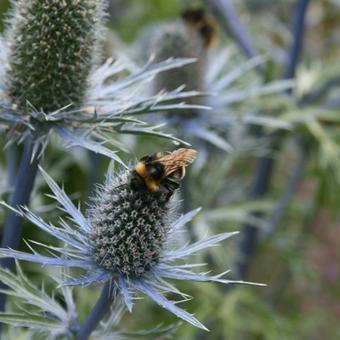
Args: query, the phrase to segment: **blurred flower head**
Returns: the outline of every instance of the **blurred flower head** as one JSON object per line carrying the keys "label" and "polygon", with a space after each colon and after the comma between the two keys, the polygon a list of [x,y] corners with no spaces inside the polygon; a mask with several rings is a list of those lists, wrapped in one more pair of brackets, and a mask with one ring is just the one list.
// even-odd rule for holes
{"label": "blurred flower head", "polygon": [[[287,80],[271,81],[263,85],[262,75],[257,74],[257,69],[264,66],[268,58],[262,55],[246,60],[232,45],[226,46],[218,43],[213,49],[211,42],[216,40],[216,26],[205,11],[199,8],[190,8],[183,12],[181,19],[168,23],[154,24],[144,29],[137,41],[137,46],[138,61],[153,58],[158,61],[174,56],[182,58],[194,58],[196,62],[179,69],[170,70],[157,75],[154,79],[151,89],[155,93],[166,90],[170,90],[183,86],[188,90],[200,90],[204,96],[191,98],[189,103],[202,106],[189,108],[185,111],[170,111],[166,116],[169,125],[176,131],[176,135],[185,139],[200,149],[201,158],[214,150],[212,146],[229,153],[235,149],[240,150],[244,149],[253,151],[257,141],[249,136],[248,130],[254,125],[270,129],[288,129],[290,125],[276,116],[266,114],[267,106],[273,108],[282,104],[283,91],[292,87],[294,82]],[[245,132],[240,134],[234,134],[235,130]]]}

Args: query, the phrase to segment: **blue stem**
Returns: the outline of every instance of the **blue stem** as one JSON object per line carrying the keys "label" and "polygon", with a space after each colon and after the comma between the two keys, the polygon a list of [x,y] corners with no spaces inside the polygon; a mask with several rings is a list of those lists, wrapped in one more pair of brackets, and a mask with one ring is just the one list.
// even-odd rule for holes
{"label": "blue stem", "polygon": [[[249,269],[250,265],[250,261],[252,257],[255,252],[259,237],[258,228],[250,223],[248,223],[243,226],[243,236],[240,242],[239,249],[239,256],[238,261],[236,265],[237,269],[237,274],[239,279],[246,279]],[[274,164],[273,158],[265,157],[258,160],[256,171],[254,179],[253,186],[250,196],[251,199],[258,199],[264,196],[267,192],[270,185],[271,180],[273,172]],[[255,217],[261,217],[261,212],[254,212],[253,215]]]}
{"label": "blue stem", "polygon": [[[252,58],[258,55],[258,54],[253,44],[250,34],[245,26],[241,21],[238,15],[236,10],[230,0],[206,0],[207,4],[211,7],[212,11],[215,13],[217,18],[222,17],[221,23],[225,28],[226,31],[231,33],[233,37],[243,51],[247,57]],[[261,71],[260,66],[256,70]]]}
{"label": "blue stem", "polygon": [[[32,141],[27,141],[25,144],[18,171],[16,177],[14,191],[10,199],[10,206],[17,207],[21,205],[26,205],[29,203],[30,195],[33,189],[39,162],[39,150],[33,157],[33,147],[34,145]],[[1,245],[2,248],[8,248],[17,249],[20,243],[23,225],[23,219],[10,210],[5,225]],[[15,259],[7,258],[5,259],[1,259],[0,263],[2,267],[9,269],[13,267]],[[0,294],[0,311],[5,310],[6,300],[6,294]],[[0,288],[5,288],[1,282],[0,284]]]}
{"label": "blue stem", "polygon": [[296,6],[293,24],[293,34],[294,38],[288,54],[288,61],[286,67],[285,73],[283,78],[290,79],[295,77],[296,69],[302,49],[305,24],[305,18],[307,10],[310,0],[298,0]]}
{"label": "blue stem", "polygon": [[77,340],[87,340],[91,334],[96,328],[104,316],[109,312],[115,297],[115,291],[110,281],[105,284],[102,290],[100,296],[92,310],[83,325],[81,325],[77,333]]}
{"label": "blue stem", "polygon": [[6,160],[7,170],[8,184],[11,189],[15,184],[15,180],[17,168],[17,145],[11,144],[6,149]]}
{"label": "blue stem", "polygon": [[[286,78],[292,78],[294,77],[300,54],[302,50],[305,22],[305,18],[309,2],[309,0],[297,0],[294,17],[292,34],[293,40],[288,53],[289,57],[283,77]],[[243,229],[243,237],[240,243],[240,256],[236,265],[239,279],[246,279],[248,274],[251,259],[255,252],[257,246],[259,235],[259,231],[257,227],[250,224],[246,224]],[[258,164],[253,183],[253,189],[250,197],[254,199],[264,197],[267,193],[270,186],[273,175],[273,171],[275,164],[274,158],[269,158],[265,157],[258,160]],[[280,142],[280,135],[276,139],[274,135],[273,141],[274,145],[272,150],[278,150]],[[254,212],[254,216],[260,216],[259,212]],[[287,94],[291,94],[291,91],[287,91]]]}

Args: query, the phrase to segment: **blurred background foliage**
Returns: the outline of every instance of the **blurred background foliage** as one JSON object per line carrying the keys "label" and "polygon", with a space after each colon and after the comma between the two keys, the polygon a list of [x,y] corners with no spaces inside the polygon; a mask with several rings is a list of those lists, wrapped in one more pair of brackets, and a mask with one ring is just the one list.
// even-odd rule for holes
{"label": "blurred background foliage", "polygon": [[[208,262],[216,273],[226,268],[232,268],[232,276],[237,274],[237,265],[244,254],[240,253],[240,240],[246,231],[245,224],[258,231],[254,250],[251,255],[246,280],[267,283],[267,288],[243,286],[222,287],[211,284],[182,284],[184,290],[195,298],[184,307],[194,313],[211,330],[208,334],[189,325],[181,325],[174,335],[174,339],[340,339],[340,297],[340,230],[339,210],[340,194],[339,113],[340,70],[338,61],[340,56],[340,0],[315,0],[310,3],[307,13],[303,48],[296,74],[296,84],[291,97],[272,95],[256,98],[246,97],[243,102],[228,106],[227,114],[258,112],[289,125],[289,129],[273,129],[268,122],[256,125],[239,123],[226,128],[228,142],[234,147],[227,152],[211,146],[205,147],[206,155],[191,170],[183,192],[184,210],[202,205],[203,211],[190,227],[191,238],[223,231],[242,230],[241,234],[221,247],[212,250],[202,261]],[[241,92],[253,78],[259,84],[282,78],[288,48],[293,38],[291,32],[293,16],[296,0],[235,0],[233,2],[241,20],[250,33],[253,44],[259,54],[263,54],[267,59],[262,65],[261,76],[255,69],[241,75],[235,88]],[[149,25],[178,20],[183,9],[193,5],[206,5],[210,1],[113,0],[110,9],[108,44],[105,53],[115,57],[117,53],[125,55],[127,59],[136,60],[135,47],[142,30]],[[52,142],[45,155],[45,162],[51,166],[45,170],[58,182],[63,182],[66,190],[76,200],[86,201],[91,189],[90,183],[104,181],[108,160],[93,160],[86,151],[77,149],[66,153]],[[126,329],[147,329],[159,324],[169,324],[176,319],[146,299],[137,303],[133,314],[124,316],[121,326]],[[156,151],[172,148],[169,142],[149,137],[123,137],[122,141],[132,153],[120,156],[128,161]],[[267,192],[256,199],[250,195],[259,157],[268,157],[274,161],[270,184]],[[235,56],[227,65],[228,73],[247,61],[234,38],[219,25],[217,43],[210,53],[224,48],[232,49]],[[43,216],[53,219],[59,212],[44,193],[48,192],[46,185],[39,176],[31,206]],[[98,293],[93,287],[74,290],[80,315],[83,319],[92,307]],[[51,242],[45,234],[27,225],[23,238],[47,243]],[[30,264],[22,264],[26,274],[35,282],[41,281],[41,268]],[[7,198],[5,160],[1,153],[0,194]],[[7,1],[0,0],[0,29],[4,28],[3,20],[9,5]],[[272,216],[280,207],[286,196],[287,201],[278,221]],[[270,138],[273,133],[280,135],[279,147],[273,145]],[[4,221],[5,211],[0,209],[0,221]],[[287,186],[291,191],[285,196]],[[25,338],[24,333],[15,336]],[[164,121],[164,116],[156,119]]]}

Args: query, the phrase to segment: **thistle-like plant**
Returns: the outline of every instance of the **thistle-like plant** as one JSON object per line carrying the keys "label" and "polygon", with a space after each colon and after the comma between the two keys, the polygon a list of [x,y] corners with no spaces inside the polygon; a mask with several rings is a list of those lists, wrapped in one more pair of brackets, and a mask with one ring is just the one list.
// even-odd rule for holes
{"label": "thistle-like plant", "polygon": [[109,308],[115,296],[115,290],[120,293],[128,309],[132,310],[135,293],[142,292],[164,308],[197,327],[207,329],[197,319],[164,296],[165,291],[180,295],[184,300],[189,298],[165,279],[171,279],[189,281],[208,281],[226,284],[236,282],[222,278],[227,272],[216,275],[192,271],[200,264],[177,263],[179,261],[204,249],[216,246],[222,241],[236,234],[234,231],[204,238],[192,244],[180,243],[183,238],[183,228],[198,212],[197,209],[179,217],[176,210],[179,203],[173,191],[172,183],[161,183],[159,191],[148,190],[143,184],[143,178],[136,179],[136,170],[124,170],[119,174],[109,173],[105,183],[89,208],[86,216],[74,205],[62,189],[41,169],[43,175],[63,211],[69,215],[70,221],[60,219],[58,227],[43,220],[25,207],[19,209],[9,208],[61,241],[65,242],[65,248],[39,244],[54,255],[48,256],[39,253],[31,247],[32,254],[10,249],[0,249],[0,257],[11,257],[44,265],[60,266],[68,268],[81,268],[86,272],[81,276],[67,279],[63,284],[72,286],[105,283],[101,296],[85,324],[80,327],[78,334],[80,338],[94,329],[102,316]]}
{"label": "thistle-like plant", "polygon": [[[8,144],[26,142],[16,177],[16,181],[10,204],[15,206],[28,204],[40,160],[52,134],[57,134],[67,146],[79,146],[122,162],[115,149],[125,149],[116,138],[117,134],[145,134],[168,138],[172,137],[157,130],[158,127],[150,126],[133,116],[140,114],[168,110],[185,109],[185,105],[170,104],[173,99],[189,97],[197,93],[183,93],[178,90],[147,97],[138,95],[142,88],[156,73],[175,67],[179,67],[191,62],[190,60],[168,60],[153,65],[149,64],[130,75],[119,62],[109,61],[102,66],[97,65],[100,48],[100,37],[103,29],[105,0],[65,0],[61,1],[19,0],[11,3],[13,7],[9,21],[9,26],[4,41],[0,45],[0,57],[3,62],[0,66],[0,74],[4,77],[0,82],[0,128],[5,134]],[[21,219],[10,213],[7,220],[1,246],[16,248],[20,241],[22,225]],[[12,263],[4,261],[2,265],[9,268]],[[0,297],[0,310],[5,302]]]}
{"label": "thistle-like plant", "polygon": [[[11,142],[16,140],[21,141],[30,136],[39,144],[46,145],[50,132],[56,132],[73,145],[77,144],[107,155],[108,153],[100,144],[106,141],[102,132],[111,129],[117,132],[129,132],[123,128],[134,126],[140,133],[152,133],[139,120],[128,119],[126,115],[133,115],[150,111],[162,111],[160,103],[172,100],[174,94],[148,98],[142,101],[138,95],[138,86],[154,75],[169,68],[182,66],[191,61],[168,61],[155,65],[149,65],[119,82],[108,82],[109,78],[117,80],[124,70],[124,66],[118,62],[113,64],[111,60],[100,68],[98,61],[101,48],[100,39],[103,29],[105,0],[97,1],[90,0],[44,1],[33,0],[14,2],[5,41],[1,43],[1,73],[4,77],[0,103],[1,111],[0,118],[5,127],[11,130]],[[65,128],[76,137],[72,139],[64,132]],[[119,160],[111,151],[110,156]],[[134,91],[135,97],[130,96]],[[84,142],[77,141],[77,137]]]}
{"label": "thistle-like plant", "polygon": [[78,106],[83,102],[83,98],[87,90],[90,72],[95,63],[102,26],[102,19],[104,12],[104,2],[91,0],[76,1],[72,0],[58,1],[41,0],[43,1],[32,0],[28,1],[19,1],[14,8],[10,21],[12,21],[8,32],[7,43],[10,51],[9,55],[7,85],[7,91],[12,103],[22,111],[26,111],[26,106],[28,102],[34,107],[47,113],[55,111],[72,103]]}
{"label": "thistle-like plant", "polygon": [[[149,56],[154,55],[156,61],[167,59],[171,56],[182,58],[195,58],[196,62],[176,70],[164,72],[165,74],[156,76],[153,83],[153,91],[157,92],[163,89],[172,90],[184,85],[189,90],[205,90],[204,77],[204,70],[206,66],[207,48],[198,32],[184,22],[180,21],[172,24],[161,26],[161,29],[157,29],[155,35],[151,40],[151,45],[149,51]],[[192,103],[199,103],[203,98],[196,98],[192,99]]]}

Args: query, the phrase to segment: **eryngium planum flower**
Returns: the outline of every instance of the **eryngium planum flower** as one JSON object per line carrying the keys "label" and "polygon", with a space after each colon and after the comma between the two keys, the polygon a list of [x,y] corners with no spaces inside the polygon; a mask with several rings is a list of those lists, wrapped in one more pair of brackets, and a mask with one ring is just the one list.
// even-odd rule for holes
{"label": "eryngium planum flower", "polygon": [[198,209],[178,217],[176,210],[179,204],[176,194],[180,181],[183,177],[185,166],[192,162],[194,156],[193,152],[183,163],[169,164],[170,160],[176,152],[170,153],[160,153],[142,158],[132,170],[123,170],[121,174],[109,173],[105,183],[94,200],[86,216],[74,205],[62,189],[41,169],[43,175],[63,211],[71,216],[71,222],[61,218],[58,227],[47,223],[25,207],[18,210],[10,208],[56,238],[66,243],[67,247],[57,247],[40,244],[55,256],[45,256],[32,249],[32,254],[9,249],[0,249],[0,257],[12,257],[45,265],[81,268],[86,271],[83,276],[69,279],[63,283],[67,285],[84,285],[102,282],[111,282],[121,294],[127,307],[131,312],[135,292],[142,292],[164,308],[197,327],[206,329],[199,321],[164,296],[165,291],[180,295],[184,300],[189,297],[164,279],[192,281],[211,281],[223,283],[237,282],[222,278],[225,273],[214,276],[192,271],[197,264],[178,264],[177,262],[206,248],[213,247],[236,233],[230,232],[204,238],[192,244],[181,244],[183,237],[183,228],[198,212]]}
{"label": "eryngium planum flower", "polygon": [[102,20],[105,0],[20,0],[13,3],[14,10],[10,20],[11,24],[8,34],[9,62],[7,77],[8,95],[21,109],[25,109],[28,101],[36,108],[45,112],[52,112],[72,103],[76,105],[81,103],[88,87],[89,76],[95,62],[97,46],[102,29]]}
{"label": "eryngium planum flower", "polygon": [[[194,58],[196,62],[176,70],[172,70],[156,76],[153,85],[153,91],[156,93],[163,90],[172,90],[184,85],[186,89],[190,91],[194,90],[205,91],[207,90],[205,82],[205,73],[207,58],[208,47],[214,39],[215,33],[215,29],[209,17],[200,9],[187,9],[182,15],[182,19],[172,23],[152,27],[152,33],[149,27],[141,34],[140,41],[142,50],[140,55],[144,59],[155,58],[156,61],[166,60],[170,57],[189,58]],[[197,97],[190,100],[191,104],[200,104],[204,99]]]}
{"label": "eryngium planum flower", "polygon": [[130,184],[129,174],[125,172],[118,176],[112,178],[103,188],[98,196],[94,201],[96,205],[92,210],[92,214],[90,218],[92,230],[90,234],[93,246],[94,258],[99,266],[109,271],[116,271],[129,276],[141,276],[158,263],[160,254],[167,234],[167,229],[171,223],[173,202],[163,193],[156,193],[133,189]]}

